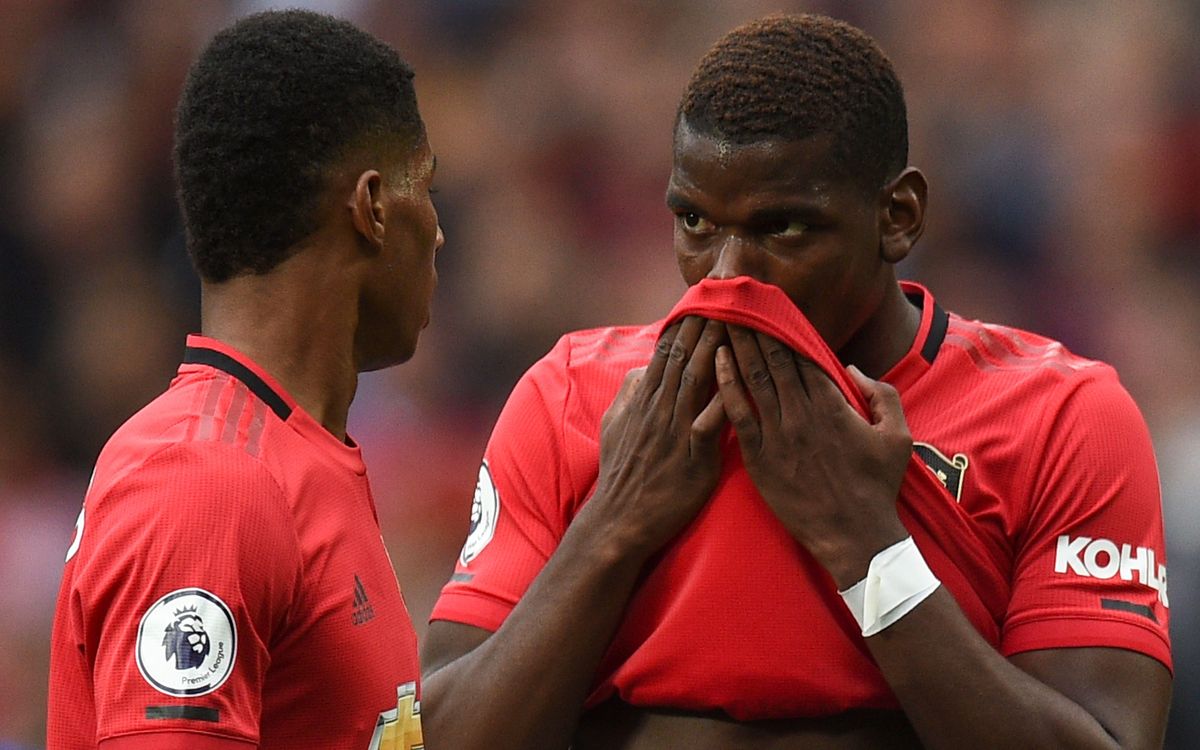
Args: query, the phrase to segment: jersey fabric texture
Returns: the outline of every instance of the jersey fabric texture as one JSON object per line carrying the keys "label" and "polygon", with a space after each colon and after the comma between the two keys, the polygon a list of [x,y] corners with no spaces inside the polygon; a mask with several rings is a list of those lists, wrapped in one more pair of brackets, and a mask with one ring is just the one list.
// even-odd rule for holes
{"label": "jersey fabric texture", "polygon": [[135,415],[113,435],[99,457],[64,570],[52,636],[48,748],[314,748],[420,748],[416,637],[384,544],[359,447],[339,441],[310,416],[263,370],[229,346],[206,337],[190,336],[185,360],[167,391]]}
{"label": "jersey fabric texture", "polygon": [[[978,631],[1005,655],[1036,649],[1087,646],[1119,647],[1145,653],[1170,667],[1162,523],[1156,467],[1145,422],[1109,366],[1072,355],[1056,342],[1022,331],[962,319],[944,312],[924,288],[905,282],[905,294],[923,311],[919,332],[908,354],[882,379],[897,387],[916,446],[898,501],[900,514],[926,559]],[[615,694],[633,705],[725,712],[739,720],[829,715],[855,707],[898,708],[828,573],[790,537],[755,491],[743,467],[734,437],[725,433],[722,478],[701,515],[650,563],[600,666],[588,704],[593,706]],[[495,631],[553,553],[568,524],[596,489],[600,420],[629,369],[646,364],[665,324],[685,314],[699,314],[754,327],[781,339],[822,367],[862,415],[863,398],[816,332],[780,290],[744,279],[702,282],[692,287],[666,320],[644,327],[605,328],[568,334],[520,380],[495,427],[486,452],[466,547],[431,616]]]}

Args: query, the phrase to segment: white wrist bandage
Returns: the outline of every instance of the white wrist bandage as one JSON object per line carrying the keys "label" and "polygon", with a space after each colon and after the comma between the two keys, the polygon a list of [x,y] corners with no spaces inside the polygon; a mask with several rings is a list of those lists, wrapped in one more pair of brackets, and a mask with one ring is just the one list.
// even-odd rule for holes
{"label": "white wrist bandage", "polygon": [[934,575],[910,536],[876,554],[870,563],[866,577],[845,591],[839,592],[861,629],[864,637],[872,636],[893,624],[911,611],[940,586],[940,582]]}

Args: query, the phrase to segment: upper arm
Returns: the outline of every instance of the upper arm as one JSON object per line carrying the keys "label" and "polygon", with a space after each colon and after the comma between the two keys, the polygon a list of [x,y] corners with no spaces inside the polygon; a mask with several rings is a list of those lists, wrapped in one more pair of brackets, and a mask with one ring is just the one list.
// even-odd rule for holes
{"label": "upper arm", "polygon": [[[184,444],[161,451],[88,502],[89,517],[79,550],[69,567],[73,628],[61,637],[73,639],[92,684],[98,738],[157,736],[179,731],[226,737],[243,745],[257,743],[262,684],[270,661],[268,647],[286,616],[296,589],[299,566],[294,534],[282,491],[267,470],[237,446],[210,444],[197,448]],[[174,716],[178,707],[193,708],[193,716]]]}
{"label": "upper arm", "polygon": [[1044,433],[1038,437],[1036,461],[1030,461],[1029,504],[1018,539],[1012,577],[1012,592],[1000,649],[1007,655],[1034,650],[1072,648],[1114,648],[1141,653],[1171,668],[1165,544],[1157,469],[1148,430],[1135,404],[1113,375],[1078,381],[1067,395],[1043,410]]}
{"label": "upper arm", "polygon": [[1162,748],[1171,693],[1171,674],[1159,661],[1136,652],[1112,648],[1070,648],[1029,651],[1012,656],[1011,661],[1025,672],[1069,698],[1093,716],[1123,748]]}
{"label": "upper arm", "polygon": [[431,614],[431,621],[451,621],[493,631],[498,628],[555,551],[568,524],[562,509],[575,494],[564,460],[563,412],[569,389],[564,363],[566,344],[561,342],[558,348],[528,371],[517,384],[499,416],[488,443],[475,490],[470,519],[470,530],[453,572]]}
{"label": "upper arm", "polygon": [[1158,476],[1150,436],[1138,408],[1113,375],[1084,380],[1044,415],[1043,451],[1031,469],[1030,507],[1014,567],[1012,596],[1001,647],[1015,665],[1087,710],[1124,747],[1162,747],[1171,690],[1169,608],[1166,586],[1166,557]]}
{"label": "upper arm", "polygon": [[492,635],[491,631],[465,624],[444,620],[434,620],[429,625],[421,653],[422,675],[425,681],[440,669],[472,651],[483,643]]}

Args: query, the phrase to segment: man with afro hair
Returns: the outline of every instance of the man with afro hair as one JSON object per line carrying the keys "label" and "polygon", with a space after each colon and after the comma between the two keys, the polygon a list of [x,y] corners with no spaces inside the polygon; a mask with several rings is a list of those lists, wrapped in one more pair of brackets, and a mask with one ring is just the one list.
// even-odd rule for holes
{"label": "man with afro hair", "polygon": [[167,390],[118,429],[100,455],[66,557],[52,639],[48,740],[49,748],[279,748],[408,750],[422,745],[416,636],[382,540],[359,446],[345,432],[359,373],[408,361],[428,318],[436,277],[434,258],[444,240],[430,195],[434,161],[414,95],[412,71],[394,50],[346,21],[302,10],[249,15],[213,37],[190,70],[176,115],[175,163],[189,251],[201,281],[201,333],[188,337],[182,365]]}
{"label": "man with afro hair", "polygon": [[665,199],[675,218],[674,250],[689,292],[659,323],[570,333],[518,383],[493,432],[479,477],[471,534],[435,609],[424,651],[427,727],[454,748],[985,748],[1156,747],[1162,742],[1171,679],[1163,529],[1154,458],[1144,420],[1109,366],[1074,355],[1044,336],[950,315],[921,285],[897,281],[895,268],[923,233],[928,187],[922,172],[908,165],[905,102],[888,58],[866,34],[844,23],[816,16],[779,15],[734,29],[703,58],[686,88],[674,126],[674,161]]}

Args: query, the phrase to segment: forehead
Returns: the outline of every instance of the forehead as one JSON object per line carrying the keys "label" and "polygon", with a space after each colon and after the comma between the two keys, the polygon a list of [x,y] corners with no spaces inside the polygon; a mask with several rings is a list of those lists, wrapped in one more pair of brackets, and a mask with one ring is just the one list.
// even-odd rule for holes
{"label": "forehead", "polygon": [[435,159],[426,134],[422,133],[406,154],[402,155],[401,159],[407,168],[418,176],[426,175],[434,169]]}
{"label": "forehead", "polygon": [[747,144],[731,143],[719,137],[697,133],[681,122],[675,133],[673,165],[669,188],[671,193],[701,193],[710,198],[726,202],[751,195],[763,197],[807,198],[818,201],[828,197],[853,191],[854,184],[838,172],[832,157],[832,138],[820,135],[798,140],[773,139]]}
{"label": "forehead", "polygon": [[436,166],[436,158],[426,137],[424,133],[412,144],[394,144],[386,153],[384,158],[388,160],[390,172],[394,179],[393,185],[398,189],[409,192],[421,192],[432,179]]}

